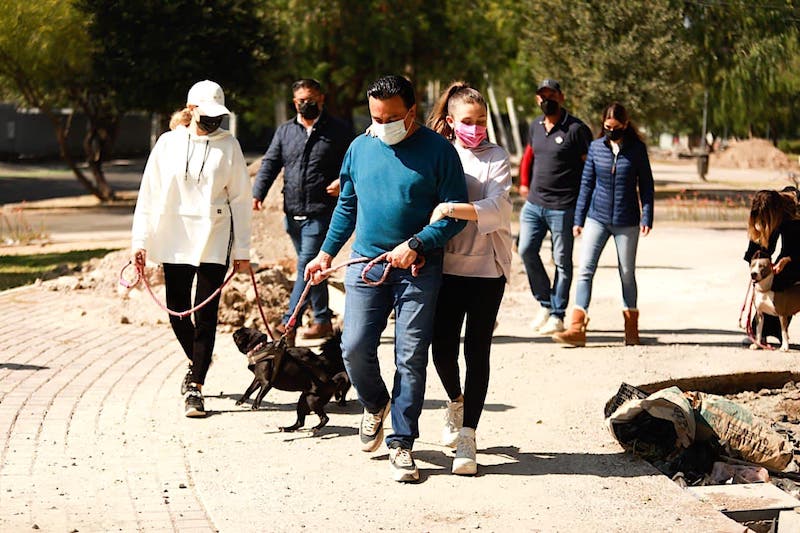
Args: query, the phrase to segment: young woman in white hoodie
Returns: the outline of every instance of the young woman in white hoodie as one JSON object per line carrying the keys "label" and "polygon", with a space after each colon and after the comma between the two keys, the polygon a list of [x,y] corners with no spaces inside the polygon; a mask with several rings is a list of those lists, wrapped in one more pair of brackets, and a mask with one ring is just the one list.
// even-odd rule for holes
{"label": "young woman in white hoodie", "polygon": [[[460,157],[465,174],[470,203],[441,203],[432,213],[431,222],[446,217],[468,220],[466,228],[447,243],[445,250],[443,282],[437,302],[432,349],[434,364],[448,396],[443,444],[457,447],[452,469],[455,474],[471,475],[477,472],[475,431],[483,408],[488,388],[492,336],[498,311],[510,273],[512,250],[510,227],[512,205],[509,195],[511,183],[508,155],[505,149],[489,142],[486,137],[487,111],[486,101],[478,91],[462,82],[454,82],[443,94],[434,108],[428,121],[430,127],[452,141]],[[461,329],[466,318],[464,349],[466,372],[463,394],[460,381],[458,360]]]}
{"label": "young woman in white hoodie", "polygon": [[[197,278],[194,305],[204,301],[223,283],[230,261],[238,272],[248,272],[251,229],[251,189],[245,161],[238,141],[226,130],[220,128],[221,120],[230,111],[225,107],[223,89],[210,79],[195,83],[187,95],[187,110],[191,112],[191,121],[161,135],[149,157],[143,174],[133,220],[132,237],[133,261],[142,268],[148,259],[163,265],[167,307],[177,313],[193,307],[191,293],[193,281]],[[186,417],[205,416],[204,402],[201,391],[211,360],[215,339],[219,301],[219,295],[193,314],[195,318],[170,316],[171,326],[189,362],[189,368],[181,387]]]}

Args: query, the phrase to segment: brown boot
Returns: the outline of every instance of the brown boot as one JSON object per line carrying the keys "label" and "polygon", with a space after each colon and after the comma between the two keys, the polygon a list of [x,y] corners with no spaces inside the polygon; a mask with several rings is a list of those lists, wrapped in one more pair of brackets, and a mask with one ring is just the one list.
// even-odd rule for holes
{"label": "brown boot", "polygon": [[624,322],[625,345],[639,345],[640,343],[638,326],[639,310],[628,309],[630,310],[623,310]]}
{"label": "brown boot", "polygon": [[554,334],[551,338],[557,342],[575,347],[584,347],[586,343],[586,327],[589,321],[585,311],[579,308],[574,308],[572,314],[570,325],[568,329],[562,332]]}
{"label": "brown boot", "polygon": [[333,328],[331,322],[324,322],[322,323],[313,323],[308,327],[304,329],[300,336],[304,339],[320,339],[329,337],[333,335]]}

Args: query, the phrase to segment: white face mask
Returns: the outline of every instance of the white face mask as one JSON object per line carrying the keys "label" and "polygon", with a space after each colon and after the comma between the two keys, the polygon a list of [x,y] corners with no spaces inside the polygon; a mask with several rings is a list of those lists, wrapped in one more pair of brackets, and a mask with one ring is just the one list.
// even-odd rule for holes
{"label": "white face mask", "polygon": [[404,139],[408,131],[405,125],[405,119],[408,115],[408,112],[405,117],[402,119],[388,123],[380,124],[373,120],[370,129],[370,133],[389,146],[396,144]]}

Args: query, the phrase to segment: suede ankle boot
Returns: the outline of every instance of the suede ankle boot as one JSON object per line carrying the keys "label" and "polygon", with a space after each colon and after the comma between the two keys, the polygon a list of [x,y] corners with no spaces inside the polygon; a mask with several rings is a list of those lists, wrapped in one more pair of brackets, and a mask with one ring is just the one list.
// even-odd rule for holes
{"label": "suede ankle boot", "polygon": [[639,311],[634,309],[629,309],[627,310],[623,310],[624,322],[625,345],[639,345],[640,343],[638,324]]}
{"label": "suede ankle boot", "polygon": [[552,339],[557,342],[575,347],[584,347],[586,343],[586,326],[589,321],[585,311],[579,308],[574,308],[572,313],[570,325],[568,329],[562,332],[553,335]]}

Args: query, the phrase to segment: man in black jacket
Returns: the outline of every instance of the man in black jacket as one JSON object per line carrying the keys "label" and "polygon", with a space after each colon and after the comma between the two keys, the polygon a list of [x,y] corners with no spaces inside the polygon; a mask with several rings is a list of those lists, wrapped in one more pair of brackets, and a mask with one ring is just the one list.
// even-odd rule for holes
{"label": "man in black jacket", "polygon": [[[305,287],[303,276],[306,264],[317,255],[324,240],[339,191],[339,173],[344,155],[353,137],[352,130],[344,122],[329,115],[323,107],[325,98],[319,83],[312,79],[301,79],[292,84],[293,102],[298,116],[279,126],[264,157],[253,186],[253,209],[260,210],[269,189],[283,168],[284,178],[284,211],[286,215],[285,226],[297,253],[297,276],[290,299],[289,307],[277,329],[282,333]],[[309,295],[314,321],[301,335],[306,339],[326,337],[332,334],[331,315],[328,305],[328,288],[325,282],[310,288]],[[287,337],[293,344],[294,330]],[[302,308],[298,315],[298,326],[302,316]]]}

